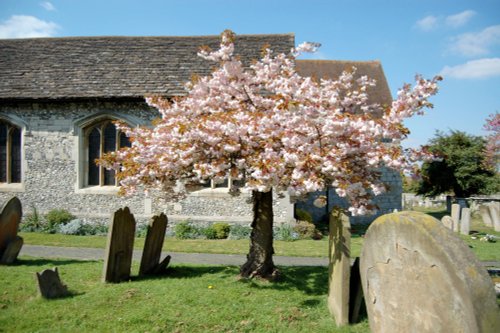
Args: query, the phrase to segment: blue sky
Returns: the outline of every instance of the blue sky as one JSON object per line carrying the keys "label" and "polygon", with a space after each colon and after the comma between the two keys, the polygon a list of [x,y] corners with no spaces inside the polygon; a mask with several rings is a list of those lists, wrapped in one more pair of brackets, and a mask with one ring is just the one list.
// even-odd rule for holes
{"label": "blue sky", "polygon": [[141,0],[134,1],[120,0],[0,0],[0,38],[91,36],[213,35],[229,28],[238,34],[295,33],[297,44],[306,41],[320,42],[322,46],[314,58],[352,60],[381,60],[393,95],[404,82],[412,82],[417,72],[429,78],[437,74],[444,75],[440,93],[432,100],[436,107],[422,117],[410,120],[406,124],[412,132],[404,146],[414,146],[425,143],[434,136],[435,131],[461,130],[474,135],[485,135],[482,127],[488,115],[500,111],[500,0],[494,0],[347,0],[315,1],[269,0],[265,1],[209,0]]}

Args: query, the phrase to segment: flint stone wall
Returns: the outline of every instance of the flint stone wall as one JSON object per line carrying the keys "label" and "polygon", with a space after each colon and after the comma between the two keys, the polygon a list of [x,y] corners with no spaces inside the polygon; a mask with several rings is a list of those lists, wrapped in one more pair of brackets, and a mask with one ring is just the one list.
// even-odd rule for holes
{"label": "flint stone wall", "polygon": [[[141,101],[107,101],[27,102],[3,103],[0,107],[0,117],[22,128],[22,173],[23,184],[14,186],[0,187],[0,202],[5,202],[14,195],[18,196],[25,208],[26,214],[31,213],[34,206],[41,215],[53,209],[66,209],[79,218],[91,222],[108,223],[111,213],[127,205],[140,223],[147,223],[152,215],[164,212],[171,218],[172,222],[187,220],[205,222],[228,221],[242,223],[250,223],[252,215],[251,193],[244,193],[235,198],[226,193],[218,195],[190,196],[179,202],[174,203],[162,201],[161,194],[146,198],[142,193],[131,197],[120,197],[113,193],[86,193],[80,189],[77,183],[79,145],[78,130],[75,126],[80,120],[106,114],[117,115],[137,119],[140,124],[149,124],[151,120],[159,116],[157,110],[151,108]],[[275,195],[275,213],[277,221],[285,221],[289,206]]]}

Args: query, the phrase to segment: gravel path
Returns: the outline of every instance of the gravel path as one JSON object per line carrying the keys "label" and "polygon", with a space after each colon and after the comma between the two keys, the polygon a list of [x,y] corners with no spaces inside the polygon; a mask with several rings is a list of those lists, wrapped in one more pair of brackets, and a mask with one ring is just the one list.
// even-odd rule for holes
{"label": "gravel path", "polygon": [[[34,257],[53,258],[65,258],[83,260],[104,260],[104,249],[94,248],[58,247],[30,245],[23,245],[20,255],[25,255]],[[218,265],[235,265],[239,266],[245,262],[246,255],[209,254],[203,253],[190,253],[162,252],[162,258],[169,254],[172,258],[170,263],[184,263],[195,264]],[[327,266],[329,261],[325,258],[309,257],[295,257],[273,256],[275,265],[288,266]],[[140,260],[142,254],[142,250],[134,250],[133,259]]]}

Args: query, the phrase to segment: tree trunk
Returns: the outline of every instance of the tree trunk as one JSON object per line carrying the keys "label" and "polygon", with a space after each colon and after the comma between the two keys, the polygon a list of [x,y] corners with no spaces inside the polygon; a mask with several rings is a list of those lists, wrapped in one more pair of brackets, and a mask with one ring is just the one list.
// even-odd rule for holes
{"label": "tree trunk", "polygon": [[273,220],[272,197],[272,189],[268,192],[261,192],[253,191],[253,213],[252,230],[250,238],[250,248],[247,257],[247,262],[240,267],[240,276],[244,278],[249,278],[258,277],[271,280],[278,276],[278,272],[273,262],[272,255],[274,254],[273,241]]}

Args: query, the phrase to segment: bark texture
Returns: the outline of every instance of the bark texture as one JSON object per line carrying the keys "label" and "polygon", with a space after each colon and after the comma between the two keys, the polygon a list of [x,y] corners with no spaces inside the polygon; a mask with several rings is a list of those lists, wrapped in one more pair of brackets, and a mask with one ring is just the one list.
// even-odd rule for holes
{"label": "bark texture", "polygon": [[272,196],[272,190],[268,192],[259,192],[255,191],[252,193],[253,199],[253,213],[252,230],[250,240],[250,249],[248,254],[246,263],[240,267],[240,276],[244,278],[252,278],[257,277],[267,279],[274,279],[278,276],[278,272],[273,262],[272,257],[274,253],[273,242],[273,219]]}

